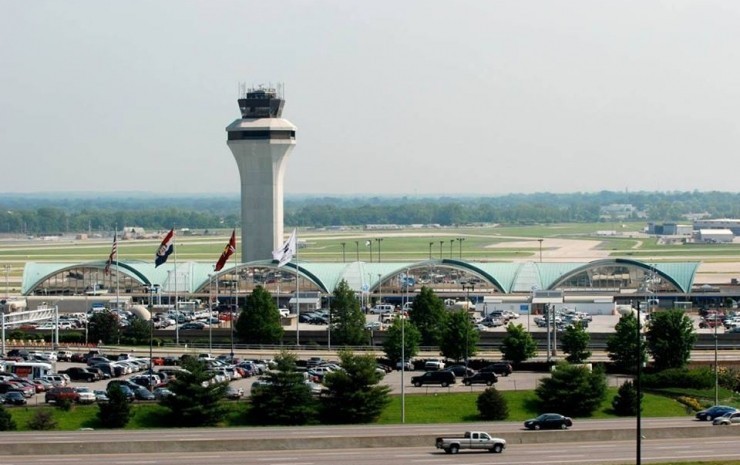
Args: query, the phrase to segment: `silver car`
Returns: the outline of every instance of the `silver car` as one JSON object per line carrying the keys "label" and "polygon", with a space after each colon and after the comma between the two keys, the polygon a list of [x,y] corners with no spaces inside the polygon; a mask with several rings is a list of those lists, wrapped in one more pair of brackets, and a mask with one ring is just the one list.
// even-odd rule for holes
{"label": "silver car", "polygon": [[737,411],[733,413],[728,413],[724,415],[713,420],[713,425],[735,425],[740,424],[740,411]]}

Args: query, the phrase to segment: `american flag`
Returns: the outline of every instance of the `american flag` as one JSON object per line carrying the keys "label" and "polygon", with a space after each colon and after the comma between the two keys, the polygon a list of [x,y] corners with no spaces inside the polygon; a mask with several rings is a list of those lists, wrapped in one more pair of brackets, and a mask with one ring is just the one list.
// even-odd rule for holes
{"label": "american flag", "polygon": [[110,273],[110,268],[113,262],[117,260],[117,232],[114,232],[114,237],[111,252],[105,266],[104,272],[106,275]]}

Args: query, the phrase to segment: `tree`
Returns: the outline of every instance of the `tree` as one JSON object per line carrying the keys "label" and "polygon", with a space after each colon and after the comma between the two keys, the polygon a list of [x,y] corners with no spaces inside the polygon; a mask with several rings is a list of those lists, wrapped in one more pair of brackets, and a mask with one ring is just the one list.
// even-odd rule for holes
{"label": "tree", "polygon": [[386,332],[386,336],[383,346],[387,358],[393,362],[400,361],[402,356],[401,352],[402,342],[403,340],[403,355],[407,360],[417,355],[421,338],[420,333],[413,323],[401,318],[396,318]]}
{"label": "tree", "polygon": [[10,413],[4,406],[0,404],[0,431],[15,431],[17,426]]}
{"label": "tree", "polygon": [[280,315],[275,302],[269,293],[261,286],[256,286],[253,291],[247,298],[243,310],[237,319],[235,326],[236,336],[243,342],[254,344],[279,344],[282,340],[284,332],[280,320]]}
{"label": "tree", "polygon": [[105,344],[117,344],[120,336],[119,318],[115,313],[108,311],[96,312],[91,316],[88,322],[88,336],[91,341],[101,341]]}
{"label": "tree", "polygon": [[252,390],[250,414],[254,423],[269,425],[301,425],[315,423],[318,411],[318,403],[311,393],[310,388],[305,382],[304,374],[297,371],[295,355],[284,352],[275,358],[276,368],[267,372],[258,386]]}
{"label": "tree", "polygon": [[126,426],[130,420],[131,412],[130,402],[127,397],[123,392],[119,385],[112,385],[107,389],[108,402],[98,404],[98,419],[102,427],[107,428],[122,428]]}
{"label": "tree", "polygon": [[504,338],[500,349],[505,359],[515,363],[520,363],[532,357],[536,354],[536,343],[529,332],[525,331],[522,324],[516,325],[510,322],[506,329],[507,334]]}
{"label": "tree", "polygon": [[587,349],[590,341],[590,336],[586,331],[581,322],[577,322],[567,327],[561,337],[561,346],[564,352],[568,354],[566,360],[570,363],[583,363],[593,354]]}
{"label": "tree", "polygon": [[[612,407],[616,414],[620,416],[636,416],[638,409],[638,401],[637,392],[632,381],[625,381],[619,389],[617,394],[612,401]],[[640,398],[641,400],[643,396],[641,392]]]}
{"label": "tree", "polygon": [[592,371],[583,366],[560,363],[549,378],[543,378],[535,391],[540,400],[540,406],[543,411],[556,410],[564,415],[573,416],[590,416],[606,398],[607,388],[606,378],[602,368],[596,367]]}
{"label": "tree", "polygon": [[134,345],[148,344],[150,339],[152,322],[149,320],[145,320],[141,318],[133,318],[128,326],[123,331],[123,338],[128,340],[125,342]]}
{"label": "tree", "polygon": [[368,334],[365,328],[365,317],[360,307],[360,303],[346,281],[342,279],[334,290],[330,306],[331,312],[331,332],[332,342],[337,345],[358,345],[365,344],[368,339]]}
{"label": "tree", "polygon": [[431,288],[423,286],[418,296],[414,298],[409,317],[421,334],[423,345],[437,345],[439,342],[440,328],[442,328],[447,315],[444,303],[440,298],[436,296]]}
{"label": "tree", "polygon": [[390,401],[389,395],[390,387],[378,385],[383,376],[377,370],[377,363],[371,355],[356,355],[349,351],[341,351],[339,355],[342,369],[325,375],[324,381],[329,393],[322,398],[322,418],[325,422],[336,423],[368,423],[376,420]]}
{"label": "tree", "polygon": [[440,333],[439,345],[441,353],[447,358],[457,361],[468,358],[476,354],[476,349],[479,338],[478,332],[474,329],[466,310],[461,309],[451,312],[446,319],[445,324]]}
{"label": "tree", "polygon": [[638,360],[644,364],[647,359],[647,353],[645,344],[641,344],[639,357],[637,352],[638,332],[638,322],[636,317],[633,313],[629,313],[622,316],[615,327],[615,332],[607,338],[607,348],[608,356],[612,361],[618,370],[625,373],[636,373]]}
{"label": "tree", "polygon": [[189,427],[204,426],[214,426],[221,420],[225,410],[222,403],[228,383],[224,382],[212,384],[212,374],[208,372],[204,363],[193,358],[183,358],[180,365],[186,370],[178,372],[177,377],[169,382],[168,387],[174,394],[162,398],[159,403],[170,411],[170,421],[173,425]]}
{"label": "tree", "polygon": [[683,368],[688,361],[692,347],[696,340],[696,336],[692,320],[681,310],[676,309],[653,313],[647,329],[646,337],[648,350],[654,358],[656,371],[672,368]]}
{"label": "tree", "polygon": [[506,399],[502,396],[500,392],[493,387],[489,387],[478,396],[476,403],[479,414],[482,420],[489,421],[504,420],[508,418],[509,412],[508,405]]}

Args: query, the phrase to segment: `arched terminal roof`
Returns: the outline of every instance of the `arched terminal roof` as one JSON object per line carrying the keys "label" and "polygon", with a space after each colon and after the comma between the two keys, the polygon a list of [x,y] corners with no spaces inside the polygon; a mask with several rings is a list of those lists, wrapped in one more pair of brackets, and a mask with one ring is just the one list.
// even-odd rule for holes
{"label": "arched terminal roof", "polygon": [[[294,273],[298,271],[303,278],[309,280],[324,292],[329,293],[344,279],[354,291],[374,292],[388,279],[410,271],[446,268],[459,270],[476,276],[504,294],[529,292],[534,289],[546,290],[560,288],[571,279],[582,273],[610,267],[623,267],[639,270],[646,275],[653,274],[671,284],[678,292],[690,292],[699,262],[646,263],[635,260],[618,258],[593,261],[587,263],[519,262],[515,263],[493,262],[472,262],[454,259],[430,260],[419,262],[389,262],[377,263],[355,262],[344,263],[310,262],[291,262],[282,267],[283,272]],[[217,273],[213,271],[213,263],[178,262],[176,274],[174,261],[155,268],[153,263],[141,261],[121,261],[116,265],[121,274],[142,286],[159,285],[164,292],[196,293],[207,289],[210,278],[233,273],[235,266],[228,267]],[[81,269],[94,273],[103,280],[105,261],[82,263],[48,263],[30,262],[25,265],[22,284],[22,294],[27,295],[32,294],[38,286],[55,276],[68,274]],[[235,265],[238,270],[252,267],[271,268],[277,269],[277,262],[266,260]]]}

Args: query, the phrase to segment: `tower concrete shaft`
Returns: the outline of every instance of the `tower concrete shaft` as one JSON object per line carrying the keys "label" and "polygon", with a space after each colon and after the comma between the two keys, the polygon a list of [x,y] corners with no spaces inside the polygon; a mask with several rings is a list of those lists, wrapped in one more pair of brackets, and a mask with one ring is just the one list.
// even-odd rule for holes
{"label": "tower concrete shaft", "polygon": [[227,143],[238,165],[241,182],[241,262],[272,259],[271,251],[283,244],[283,180],[287,157],[294,147],[296,127],[281,117],[284,102],[273,89],[260,89],[248,90],[245,97],[238,100],[242,116],[227,127],[228,139]]}

